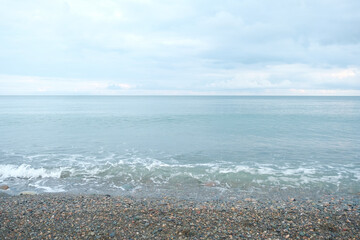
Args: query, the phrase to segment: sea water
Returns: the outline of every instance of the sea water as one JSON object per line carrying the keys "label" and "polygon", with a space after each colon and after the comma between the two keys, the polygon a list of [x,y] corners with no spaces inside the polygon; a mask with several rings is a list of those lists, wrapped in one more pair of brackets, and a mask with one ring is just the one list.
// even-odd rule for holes
{"label": "sea water", "polygon": [[0,183],[10,186],[9,193],[16,194],[22,191],[112,194],[165,194],[178,193],[191,195],[208,192],[216,196],[223,194],[239,194],[251,191],[269,192],[275,189],[322,191],[333,193],[360,193],[360,97],[261,97],[199,96],[0,96]]}

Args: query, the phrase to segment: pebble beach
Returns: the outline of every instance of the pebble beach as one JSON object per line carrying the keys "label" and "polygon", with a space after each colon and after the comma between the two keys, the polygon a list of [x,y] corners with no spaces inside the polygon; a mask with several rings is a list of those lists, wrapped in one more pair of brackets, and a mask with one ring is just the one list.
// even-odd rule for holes
{"label": "pebble beach", "polygon": [[12,196],[2,193],[0,197],[0,239],[360,239],[360,195],[356,194],[344,196],[323,195],[315,197],[295,197],[282,195],[267,197],[251,196],[247,195],[236,199],[205,201],[164,197],[158,198],[147,198],[126,196],[95,195],[47,194]]}

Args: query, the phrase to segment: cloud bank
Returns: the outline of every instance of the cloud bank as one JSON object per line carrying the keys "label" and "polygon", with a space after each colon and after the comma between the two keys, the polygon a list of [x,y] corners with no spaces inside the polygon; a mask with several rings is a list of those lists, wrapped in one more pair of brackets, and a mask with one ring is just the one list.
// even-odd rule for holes
{"label": "cloud bank", "polygon": [[360,95],[360,27],[360,2],[355,0],[283,0],[277,1],[249,0],[206,1],[124,0],[120,1],[110,0],[99,1],[91,0],[18,1],[0,0],[0,94],[229,94],[252,95]]}

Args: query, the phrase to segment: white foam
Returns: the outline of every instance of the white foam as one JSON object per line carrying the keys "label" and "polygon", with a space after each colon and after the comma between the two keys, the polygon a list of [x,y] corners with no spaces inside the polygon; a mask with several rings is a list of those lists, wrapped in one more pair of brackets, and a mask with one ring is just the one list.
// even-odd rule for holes
{"label": "white foam", "polygon": [[285,175],[291,175],[308,174],[315,174],[316,170],[312,168],[308,168],[298,167],[300,168],[292,169],[286,169],[281,172]]}
{"label": "white foam", "polygon": [[354,178],[358,181],[360,181],[360,168],[358,168],[354,167],[354,168],[348,170],[347,172],[351,173],[352,175],[353,173]]}
{"label": "white foam", "polygon": [[356,172],[355,171],[354,176],[357,180],[358,181],[360,181],[360,172]]}
{"label": "white foam", "polygon": [[42,189],[45,192],[52,193],[65,192],[65,189],[64,189],[59,186],[55,187],[50,187],[41,185],[34,183],[36,184],[30,184],[28,185],[34,187],[38,189]]}
{"label": "white foam", "polygon": [[224,173],[222,174],[231,173],[235,173],[244,172],[253,174],[255,173],[255,169],[248,166],[244,166],[240,165],[239,166],[224,168],[219,168],[219,173]]}
{"label": "white foam", "polygon": [[60,177],[62,170],[61,168],[52,170],[48,170],[41,167],[42,168],[34,168],[27,164],[22,164],[18,166],[16,165],[9,164],[1,165],[0,163],[0,179],[4,179],[13,177],[16,178],[47,178],[45,177],[54,178],[60,178]]}
{"label": "white foam", "polygon": [[340,183],[340,181],[343,177],[341,173],[339,173],[335,176],[324,176],[320,178],[320,181],[323,182],[330,183],[334,184],[338,186]]}
{"label": "white foam", "polygon": [[[196,163],[182,162],[171,157],[162,157],[158,159],[139,155],[134,151],[126,155],[114,154],[105,154],[101,156],[76,154],[46,154],[23,157],[27,164],[14,164],[0,165],[0,182],[7,178],[18,178],[19,182],[28,184],[36,182],[34,186],[47,192],[62,191],[62,188],[56,189],[52,187],[58,182],[62,183],[65,189],[71,189],[74,185],[78,186],[90,184],[94,186],[114,182],[121,184],[130,182],[135,186],[150,183],[156,185],[177,184],[177,181],[189,181],[193,178],[197,182],[216,182],[218,186],[237,187],[242,184],[246,187],[250,182],[256,186],[263,185],[282,186],[287,187],[323,183],[327,184],[338,185],[343,182],[360,182],[360,171],[359,164],[335,165],[329,165],[319,162],[313,162],[303,163],[299,162],[259,163],[247,161],[237,162],[218,161],[210,163]],[[69,173],[63,174],[63,179],[57,180],[65,169]],[[48,178],[55,178],[55,184]],[[109,187],[120,188],[121,186],[114,185]],[[44,167],[51,166],[50,170]],[[45,178],[44,182],[39,181]]]}
{"label": "white foam", "polygon": [[269,175],[274,174],[276,173],[275,169],[268,167],[261,166],[257,169],[257,173],[263,175]]}

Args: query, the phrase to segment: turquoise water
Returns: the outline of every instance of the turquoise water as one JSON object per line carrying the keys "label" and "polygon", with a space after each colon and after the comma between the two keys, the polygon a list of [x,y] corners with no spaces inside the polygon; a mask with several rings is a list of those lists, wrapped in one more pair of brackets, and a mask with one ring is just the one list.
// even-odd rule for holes
{"label": "turquoise water", "polygon": [[274,189],[306,189],[317,191],[354,193],[360,191],[360,97],[165,97],[45,96],[1,96],[0,101],[0,184],[6,183],[14,194],[24,190],[34,190],[40,192],[111,193],[113,194],[182,192],[187,193],[209,190],[217,194],[247,191],[270,191]]}

